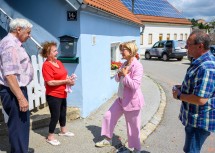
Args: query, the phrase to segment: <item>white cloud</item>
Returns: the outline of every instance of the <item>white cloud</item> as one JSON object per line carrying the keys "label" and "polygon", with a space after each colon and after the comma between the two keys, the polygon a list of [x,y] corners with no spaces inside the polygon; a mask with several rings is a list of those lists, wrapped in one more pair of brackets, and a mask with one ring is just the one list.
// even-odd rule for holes
{"label": "white cloud", "polygon": [[215,20],[215,12],[214,14],[215,6],[215,1],[213,0],[169,0],[167,1],[175,7],[175,8],[184,13],[185,17],[189,18],[200,19],[205,19],[207,21]]}

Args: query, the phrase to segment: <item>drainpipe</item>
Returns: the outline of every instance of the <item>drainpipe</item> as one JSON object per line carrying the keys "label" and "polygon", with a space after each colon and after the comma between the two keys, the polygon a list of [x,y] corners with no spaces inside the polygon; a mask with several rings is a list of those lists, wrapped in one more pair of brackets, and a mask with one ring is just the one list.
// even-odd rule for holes
{"label": "drainpipe", "polygon": [[83,0],[65,0],[71,7],[77,11],[83,3]]}
{"label": "drainpipe", "polygon": [[136,0],[132,0],[132,13],[134,13],[134,1]]}

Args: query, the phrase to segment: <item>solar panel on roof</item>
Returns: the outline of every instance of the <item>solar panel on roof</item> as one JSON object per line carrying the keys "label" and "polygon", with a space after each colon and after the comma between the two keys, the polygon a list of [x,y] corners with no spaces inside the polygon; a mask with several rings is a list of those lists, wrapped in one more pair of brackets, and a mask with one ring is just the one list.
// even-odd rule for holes
{"label": "solar panel on roof", "polygon": [[[185,18],[185,16],[175,8],[166,0],[134,0],[134,14],[139,14],[155,16],[171,17],[174,18]],[[121,0],[126,7],[131,11],[132,11],[132,0]]]}

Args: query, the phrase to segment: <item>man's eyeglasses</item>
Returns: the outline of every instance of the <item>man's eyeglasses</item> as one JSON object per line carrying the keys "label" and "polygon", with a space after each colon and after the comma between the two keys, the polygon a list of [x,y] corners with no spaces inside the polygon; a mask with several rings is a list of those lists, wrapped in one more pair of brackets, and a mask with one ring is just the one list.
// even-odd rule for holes
{"label": "man's eyeglasses", "polygon": [[196,45],[198,44],[195,43],[186,43],[187,46]]}

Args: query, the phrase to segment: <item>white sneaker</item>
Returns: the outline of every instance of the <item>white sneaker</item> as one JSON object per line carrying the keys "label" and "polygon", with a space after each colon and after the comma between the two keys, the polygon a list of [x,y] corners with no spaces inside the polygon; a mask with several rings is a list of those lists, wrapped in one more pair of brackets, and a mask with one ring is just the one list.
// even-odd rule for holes
{"label": "white sneaker", "polygon": [[105,139],[101,141],[100,141],[95,144],[96,147],[100,147],[111,146],[112,144],[112,140],[109,140]]}

